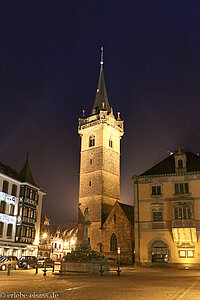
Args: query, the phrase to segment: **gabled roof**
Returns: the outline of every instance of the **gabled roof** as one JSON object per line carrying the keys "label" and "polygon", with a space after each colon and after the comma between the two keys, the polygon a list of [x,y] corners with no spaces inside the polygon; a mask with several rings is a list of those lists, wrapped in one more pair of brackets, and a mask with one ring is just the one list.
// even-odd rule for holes
{"label": "gabled roof", "polygon": [[20,172],[19,175],[22,182],[26,182],[31,184],[37,186],[37,185],[34,180],[32,173],[30,169],[28,159],[28,155],[24,166]]}
{"label": "gabled roof", "polygon": [[133,206],[119,202],[118,203],[122,209],[127,218],[130,222],[133,226],[134,224],[134,206]]}
{"label": "gabled roof", "polygon": [[133,206],[127,204],[121,203],[118,201],[116,201],[114,205],[112,207],[110,211],[110,212],[105,219],[103,225],[106,222],[109,216],[117,204],[118,205],[119,205],[130,223],[132,224],[130,225],[134,225],[134,206]]}
{"label": "gabled roof", "polygon": [[[165,159],[161,161],[157,164],[151,168],[140,175],[141,176],[157,175],[168,174],[176,173],[175,167],[175,163],[174,154],[172,154]],[[191,152],[185,152],[187,159],[186,166],[187,172],[191,172],[200,171],[200,156],[197,155]]]}
{"label": "gabled roof", "polygon": [[101,61],[100,63],[101,65],[99,78],[97,90],[95,100],[92,111],[92,114],[97,113],[101,110],[105,110],[109,112],[110,112],[110,107],[108,99],[107,93],[104,76],[103,67],[103,48],[101,48]]}
{"label": "gabled roof", "polygon": [[18,172],[13,169],[9,166],[8,165],[4,165],[4,164],[0,162],[0,172],[5,175],[14,179],[20,181],[19,174]]}

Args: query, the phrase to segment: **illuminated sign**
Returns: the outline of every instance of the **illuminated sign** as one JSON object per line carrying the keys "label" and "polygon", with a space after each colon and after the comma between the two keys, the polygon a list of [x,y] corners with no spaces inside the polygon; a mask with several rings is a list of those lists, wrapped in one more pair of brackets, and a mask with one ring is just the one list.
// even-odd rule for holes
{"label": "illuminated sign", "polygon": [[15,203],[16,197],[9,195],[6,194],[2,192],[0,192],[0,200],[1,200],[11,203]]}
{"label": "illuminated sign", "polygon": [[0,213],[0,222],[2,222],[13,223],[11,224],[15,223],[15,219],[17,219],[15,217]]}

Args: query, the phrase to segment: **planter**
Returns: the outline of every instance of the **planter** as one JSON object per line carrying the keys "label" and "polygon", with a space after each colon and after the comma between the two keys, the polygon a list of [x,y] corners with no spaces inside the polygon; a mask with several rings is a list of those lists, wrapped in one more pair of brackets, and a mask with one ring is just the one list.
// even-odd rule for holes
{"label": "planter", "polygon": [[99,272],[101,271],[99,270],[108,271],[110,270],[110,266],[108,262],[103,261],[103,262],[92,261],[90,262],[62,262],[62,271],[65,272],[75,272],[97,274],[101,273]]}

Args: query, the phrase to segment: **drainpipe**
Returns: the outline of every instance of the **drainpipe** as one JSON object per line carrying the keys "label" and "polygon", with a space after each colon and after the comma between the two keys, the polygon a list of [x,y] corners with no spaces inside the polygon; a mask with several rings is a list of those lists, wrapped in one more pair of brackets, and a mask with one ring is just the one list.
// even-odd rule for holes
{"label": "drainpipe", "polygon": [[139,187],[138,176],[136,175],[133,176],[134,184],[134,226],[135,244],[135,265],[139,265],[140,263],[140,228],[139,211]]}

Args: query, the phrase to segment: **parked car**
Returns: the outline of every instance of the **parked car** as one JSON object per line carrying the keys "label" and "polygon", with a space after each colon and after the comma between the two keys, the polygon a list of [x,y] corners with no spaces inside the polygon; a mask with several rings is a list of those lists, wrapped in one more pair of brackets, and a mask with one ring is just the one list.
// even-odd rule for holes
{"label": "parked car", "polygon": [[15,256],[2,256],[0,259],[0,269],[3,270],[4,270],[8,269],[8,265],[10,264],[12,269],[17,269],[18,267],[18,258]]}
{"label": "parked car", "polygon": [[53,267],[54,263],[54,262],[51,258],[45,257],[42,257],[38,258],[38,267]]}
{"label": "parked car", "polygon": [[22,256],[19,261],[19,268],[27,269],[36,267],[37,265],[37,258],[34,256]]}

